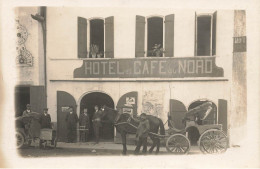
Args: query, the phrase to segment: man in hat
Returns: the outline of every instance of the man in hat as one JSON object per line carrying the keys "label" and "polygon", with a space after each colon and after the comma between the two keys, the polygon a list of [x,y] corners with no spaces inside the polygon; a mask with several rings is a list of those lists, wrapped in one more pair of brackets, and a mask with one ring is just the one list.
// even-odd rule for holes
{"label": "man in hat", "polygon": [[65,119],[67,123],[68,135],[68,143],[71,143],[76,142],[76,130],[77,126],[78,118],[77,114],[74,112],[72,106],[71,108],[70,106],[69,111],[66,116],[66,119]]}
{"label": "man in hat", "polygon": [[49,114],[48,113],[48,108],[44,108],[43,110],[43,114],[41,115],[40,120],[41,128],[50,128],[51,129],[52,128],[51,123],[51,118]]}
{"label": "man in hat", "polygon": [[95,110],[92,121],[93,123],[94,132],[96,140],[96,144],[100,143],[99,142],[99,132],[101,125],[102,127],[101,121],[102,113],[99,109],[97,105],[95,105]]}
{"label": "man in hat", "polygon": [[80,141],[84,142],[87,141],[89,130],[90,126],[89,117],[87,113],[87,110],[89,109],[85,108],[84,107],[83,113],[80,114],[79,119],[80,135]]}
{"label": "man in hat", "polygon": [[31,109],[31,105],[29,104],[26,105],[26,110],[23,111],[23,115],[21,116],[27,116],[31,114],[32,113]]}
{"label": "man in hat", "polygon": [[140,122],[137,128],[136,138],[137,140],[137,146],[134,152],[136,153],[134,154],[138,154],[142,145],[143,145],[143,153],[146,154],[147,152],[147,139],[150,128],[149,121],[147,119],[147,115],[144,113],[143,112],[140,116]]}

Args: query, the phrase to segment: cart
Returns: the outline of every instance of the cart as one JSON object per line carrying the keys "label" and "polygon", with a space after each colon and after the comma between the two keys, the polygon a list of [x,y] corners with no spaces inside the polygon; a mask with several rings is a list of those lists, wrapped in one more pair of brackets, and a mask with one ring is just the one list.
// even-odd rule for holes
{"label": "cart", "polygon": [[40,141],[39,146],[45,148],[49,145],[51,147],[56,148],[57,145],[56,130],[51,129],[47,128],[43,128],[45,129],[41,129],[40,134],[40,138],[39,136]]}
{"label": "cart", "polygon": [[15,132],[16,140],[16,146],[17,148],[21,148],[25,145],[30,146],[33,141],[34,143],[37,139],[39,142],[39,143],[40,148],[43,142],[45,144],[42,146],[46,147],[48,144],[49,142],[55,148],[57,144],[56,134],[56,130],[50,129],[41,129],[40,123],[39,122],[40,114],[35,112],[32,112],[30,115],[22,116],[16,118],[16,134]]}
{"label": "cart", "polygon": [[[197,121],[203,120],[208,116],[212,109],[211,105],[213,104],[211,102],[207,102],[187,112],[183,121],[185,125],[186,126],[184,130],[179,130],[175,128],[174,129],[174,125],[168,130],[168,134],[164,137],[167,137],[166,143],[166,147],[167,151],[172,153],[175,154],[186,154],[189,152],[191,144],[190,145],[190,140],[188,138],[188,130],[192,128],[196,128],[200,135],[200,136],[197,143],[199,147],[200,151],[206,154],[210,154],[223,153],[227,150],[228,146],[228,139],[226,135],[222,130],[222,125],[220,124],[202,125]],[[189,117],[193,117],[194,118],[189,118]],[[167,121],[170,122],[172,121]]]}

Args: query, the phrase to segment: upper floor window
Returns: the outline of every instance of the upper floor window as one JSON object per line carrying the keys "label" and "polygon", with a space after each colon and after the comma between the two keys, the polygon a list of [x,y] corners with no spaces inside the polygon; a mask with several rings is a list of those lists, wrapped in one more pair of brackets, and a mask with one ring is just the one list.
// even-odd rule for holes
{"label": "upper floor window", "polygon": [[174,14],[173,14],[162,17],[158,17],[158,16],[146,18],[142,16],[137,15],[136,18],[136,34],[135,53],[135,57],[164,57],[162,56],[169,57],[173,57],[174,49]]}
{"label": "upper floor window", "polygon": [[87,20],[86,18],[78,17],[78,58],[113,58],[114,56],[114,17],[112,16],[104,19],[93,19]]}
{"label": "upper floor window", "polygon": [[196,14],[196,22],[195,29],[196,27],[195,36],[195,56],[211,56],[216,55],[216,12],[212,14]]}
{"label": "upper floor window", "polygon": [[163,18],[159,17],[150,17],[152,18],[148,18],[147,21],[148,25],[147,26],[147,57],[155,56],[158,57],[162,57],[163,55]]}

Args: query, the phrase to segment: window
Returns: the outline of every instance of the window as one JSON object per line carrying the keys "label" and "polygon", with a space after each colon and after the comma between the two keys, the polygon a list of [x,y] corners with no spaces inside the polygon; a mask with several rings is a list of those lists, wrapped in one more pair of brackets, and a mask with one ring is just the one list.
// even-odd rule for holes
{"label": "window", "polygon": [[211,56],[216,55],[216,12],[212,14],[201,14],[197,15],[196,13],[196,24],[195,26],[196,30],[195,33],[196,31],[195,39],[196,37],[195,44],[195,56]]}
{"label": "window", "polygon": [[148,18],[147,21],[148,25],[147,26],[147,57],[154,56],[158,57],[162,57],[163,55],[163,53],[161,49],[163,49],[163,18],[159,17],[150,17],[152,18]]}
{"label": "window", "polygon": [[164,57],[162,56],[169,57],[173,57],[174,41],[174,14],[173,14],[162,17],[158,17],[158,16],[146,18],[143,16],[136,15],[136,35],[135,52],[135,56],[138,57]]}
{"label": "window", "polygon": [[104,20],[100,19],[92,19],[94,20],[90,20],[90,39],[89,54],[89,58],[103,58],[104,56]]}
{"label": "window", "polygon": [[78,58],[113,58],[114,56],[114,18],[113,16],[102,19],[91,19],[87,20],[86,18],[78,17]]}

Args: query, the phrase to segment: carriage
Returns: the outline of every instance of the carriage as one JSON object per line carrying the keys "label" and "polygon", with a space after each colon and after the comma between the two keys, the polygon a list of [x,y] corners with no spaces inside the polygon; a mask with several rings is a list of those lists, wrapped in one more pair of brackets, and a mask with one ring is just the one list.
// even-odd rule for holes
{"label": "carriage", "polygon": [[[185,115],[183,122],[185,124],[185,128],[182,130],[177,129],[172,122],[174,121],[168,120],[170,128],[165,132],[164,126],[161,119],[151,115],[148,116],[148,118],[150,125],[153,124],[153,129],[150,128],[149,137],[152,139],[153,143],[149,151],[151,154],[155,146],[157,146],[156,154],[159,152],[160,144],[160,139],[166,139],[166,147],[167,151],[176,154],[187,154],[189,151],[191,146],[189,134],[189,129],[194,128],[198,131],[200,136],[197,143],[202,153],[209,154],[222,153],[226,151],[228,147],[228,139],[226,135],[222,130],[222,124],[209,124],[205,125],[201,122],[211,113],[212,109],[212,102],[206,102],[188,111]],[[123,154],[126,154],[127,149],[126,146],[126,134],[135,134],[138,124],[134,118],[130,114],[126,113],[121,113],[108,107],[104,106],[103,111],[106,112],[105,115],[108,114],[117,130],[120,134],[122,138]],[[151,121],[157,121],[157,124],[156,124]],[[158,130],[160,127],[160,135]]]}
{"label": "carriage", "polygon": [[[176,154],[186,154],[189,152],[191,145],[188,134],[189,134],[188,130],[191,128],[196,128],[200,136],[197,143],[201,152],[207,154],[211,154],[222,153],[226,151],[228,147],[228,139],[226,135],[222,130],[222,124],[210,124],[204,125],[200,122],[203,120],[209,115],[212,109],[211,102],[206,102],[201,105],[194,108],[187,112],[183,121],[185,125],[185,130],[179,130],[174,127],[171,120],[168,121],[171,127],[169,129],[167,135],[161,137],[167,137],[166,143],[166,147],[167,151]],[[160,137],[160,135],[157,136]]]}
{"label": "carriage", "polygon": [[17,117],[15,121],[16,125],[16,134],[15,132],[16,140],[16,147],[19,148],[24,147],[22,146],[26,145],[30,146],[33,141],[34,143],[37,139],[39,142],[39,147],[45,146],[44,147],[44,148],[48,145],[50,145],[55,148],[57,144],[56,134],[56,130],[54,129],[41,129],[40,123],[39,122],[40,114],[34,112],[29,115]]}

